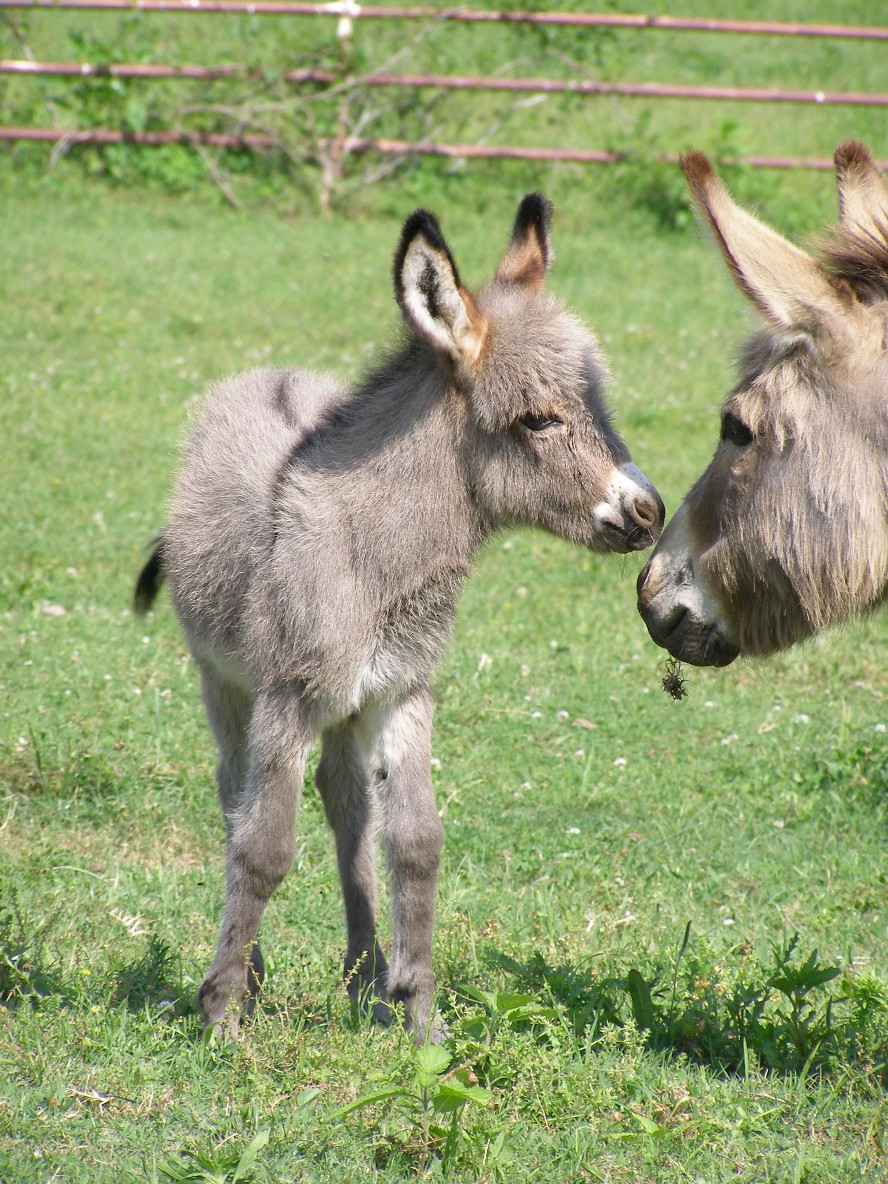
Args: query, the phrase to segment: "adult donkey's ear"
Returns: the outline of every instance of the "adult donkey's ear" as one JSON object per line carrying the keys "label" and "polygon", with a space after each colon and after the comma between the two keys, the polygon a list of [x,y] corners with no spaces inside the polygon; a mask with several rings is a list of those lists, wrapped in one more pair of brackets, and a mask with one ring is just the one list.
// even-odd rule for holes
{"label": "adult donkey's ear", "polygon": [[471,369],[480,356],[487,333],[487,321],[460,280],[456,266],[434,216],[420,208],[406,220],[394,262],[394,281],[396,296],[405,319],[427,343],[459,364]]}
{"label": "adult donkey's ear", "polygon": [[549,231],[553,205],[540,193],[533,193],[526,196],[519,205],[509,246],[496,274],[496,279],[503,283],[523,285],[536,289],[541,287],[553,259]]}
{"label": "adult donkey's ear", "polygon": [[859,141],[847,141],[838,145],[834,154],[840,215],[842,229],[856,235],[884,240],[888,226],[888,188],[868,149]]}
{"label": "adult donkey's ear", "polygon": [[697,205],[706,217],[737,284],[752,300],[766,321],[779,332],[815,334],[822,329],[838,326],[853,303],[852,292],[842,280],[829,274],[819,262],[747,211],[735,203],[705,155],[698,151],[682,154],[681,164]]}

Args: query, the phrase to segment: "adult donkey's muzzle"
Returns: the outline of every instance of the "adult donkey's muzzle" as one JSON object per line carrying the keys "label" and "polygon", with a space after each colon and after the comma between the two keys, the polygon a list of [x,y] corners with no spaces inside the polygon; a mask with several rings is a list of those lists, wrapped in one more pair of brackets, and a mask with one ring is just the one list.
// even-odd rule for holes
{"label": "adult donkey's muzzle", "polygon": [[690,561],[684,569],[673,572],[662,554],[656,551],[640,574],[637,581],[638,610],[653,641],[667,650],[673,657],[697,666],[726,666],[738,656],[739,650],[726,636],[717,618],[706,612],[702,597],[694,586]]}

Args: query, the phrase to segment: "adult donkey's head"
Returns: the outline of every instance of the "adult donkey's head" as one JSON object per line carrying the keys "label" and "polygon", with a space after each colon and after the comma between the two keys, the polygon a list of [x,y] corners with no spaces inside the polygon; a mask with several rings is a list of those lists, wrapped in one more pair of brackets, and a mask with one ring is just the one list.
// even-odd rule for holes
{"label": "adult donkey's head", "polygon": [[885,600],[888,583],[888,190],[867,149],[855,141],[838,146],[835,157],[840,213],[838,233],[822,245],[821,261],[808,255],[734,203],[702,153],[688,153],[681,162],[695,199],[709,223],[735,281],[754,304],[765,327],[742,348],[739,382],[723,406],[720,441],[713,459],[670,522],[638,582],[639,608],[653,639],[677,657],[697,665],[726,665],[739,654],[764,655],[788,646]]}
{"label": "adult donkey's head", "polygon": [[603,396],[608,370],[595,337],[543,288],[552,255],[549,239],[550,202],[532,193],[519,206],[509,245],[492,283],[474,297],[463,285],[435,218],[423,210],[414,214],[405,225],[394,266],[396,292],[404,317],[419,339],[445,362],[464,397],[461,429],[465,432],[464,459],[470,468],[477,505],[490,526],[532,524],[597,550],[624,552],[647,548],[658,537],[664,518],[663,504],[650,482],[630,460],[629,451],[613,429]]}

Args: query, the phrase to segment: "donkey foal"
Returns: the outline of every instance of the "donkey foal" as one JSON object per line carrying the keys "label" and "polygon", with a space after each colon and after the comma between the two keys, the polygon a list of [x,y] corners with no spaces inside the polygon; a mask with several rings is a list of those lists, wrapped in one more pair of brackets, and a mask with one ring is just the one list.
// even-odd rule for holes
{"label": "donkey foal", "polygon": [[[430,777],[431,677],[452,629],[456,594],[485,538],[502,526],[535,525],[596,550],[626,552],[650,546],[663,527],[663,504],[611,426],[601,395],[607,372],[596,339],[542,289],[550,258],[548,201],[529,194],[519,207],[510,243],[491,285],[475,297],[464,287],[435,218],[420,209],[406,221],[395,258],[393,283],[407,330],[398,350],[353,388],[304,370],[253,370],[217,385],[187,445],[164,531],[136,586],[136,607],[146,612],[165,576],[200,672],[205,706],[218,748],[218,791],[227,829],[226,899],[217,953],[198,994],[209,1026],[226,1024],[233,1035],[263,978],[263,961],[257,938],[263,910],[294,857],[294,820],[312,738],[323,739],[317,784],[336,843],[347,930],[345,977],[353,1002],[373,1001],[373,1015],[386,1023],[392,1003],[401,1004],[418,1040],[441,1037],[433,1022],[432,926],[442,834]],[[373,822],[377,813],[391,880],[393,946],[390,966],[376,940]]]}

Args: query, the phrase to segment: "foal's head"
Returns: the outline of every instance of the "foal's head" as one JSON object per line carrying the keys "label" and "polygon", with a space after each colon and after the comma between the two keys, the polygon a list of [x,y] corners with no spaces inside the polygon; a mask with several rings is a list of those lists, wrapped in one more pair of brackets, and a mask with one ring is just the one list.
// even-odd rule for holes
{"label": "foal's head", "polygon": [[453,428],[460,433],[461,451],[475,502],[490,528],[519,524],[535,525],[596,550],[626,552],[647,547],[658,537],[664,517],[663,504],[613,427],[602,395],[608,374],[596,338],[543,288],[551,259],[549,232],[551,206],[545,198],[533,193],[520,202],[509,245],[490,286],[473,296],[463,285],[435,218],[419,210],[406,222],[395,262],[395,288],[403,314],[416,336],[437,354],[444,366],[460,411]]}
{"label": "foal's head", "polygon": [[764,326],[742,349],[739,382],[722,407],[720,440],[713,459],[675,514],[639,581],[639,607],[654,640],[677,657],[699,665],[725,665],[740,653],[762,655],[782,649],[883,600],[888,582],[888,191],[866,147],[849,141],[835,151],[841,224],[835,236],[822,244],[822,260],[814,259],[735,204],[702,153],[688,153],[681,162],[696,201],[707,218],[735,281],[753,302]]}

